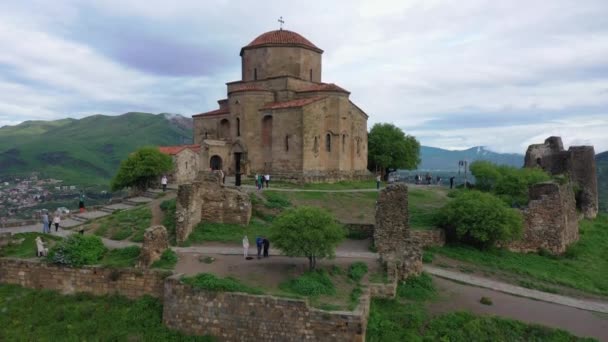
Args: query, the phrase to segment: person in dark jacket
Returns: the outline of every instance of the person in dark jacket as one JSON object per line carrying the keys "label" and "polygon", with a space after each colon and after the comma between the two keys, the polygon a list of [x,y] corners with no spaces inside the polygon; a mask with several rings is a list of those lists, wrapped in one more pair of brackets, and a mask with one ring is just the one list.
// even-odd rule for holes
{"label": "person in dark jacket", "polygon": [[259,259],[261,258],[263,243],[263,238],[259,236],[257,237],[256,238],[257,254],[257,258]]}
{"label": "person in dark jacket", "polygon": [[269,241],[265,236],[263,239],[263,255],[264,257],[268,257],[269,255]]}

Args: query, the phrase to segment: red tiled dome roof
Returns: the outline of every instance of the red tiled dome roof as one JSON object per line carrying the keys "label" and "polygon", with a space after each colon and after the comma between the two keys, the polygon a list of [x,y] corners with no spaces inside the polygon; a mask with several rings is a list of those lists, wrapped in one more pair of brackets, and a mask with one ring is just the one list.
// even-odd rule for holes
{"label": "red tiled dome roof", "polygon": [[297,46],[307,48],[317,52],[322,53],[323,51],[301,35],[295,32],[287,30],[277,30],[271,31],[262,34],[256,38],[246,46],[242,48],[241,53],[242,55],[243,50],[263,46],[271,46],[284,45]]}

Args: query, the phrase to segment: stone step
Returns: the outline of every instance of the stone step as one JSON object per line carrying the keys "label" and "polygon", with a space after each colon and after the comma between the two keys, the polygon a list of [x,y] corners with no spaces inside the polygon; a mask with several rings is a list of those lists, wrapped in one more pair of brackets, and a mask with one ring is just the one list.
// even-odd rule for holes
{"label": "stone step", "polygon": [[158,195],[158,193],[150,191],[147,191],[143,193],[142,196],[145,197],[153,199],[157,199],[156,198]]}
{"label": "stone step", "polygon": [[98,209],[101,211],[107,212],[109,213],[113,213],[116,209],[111,208],[107,207],[102,207]]}
{"label": "stone step", "polygon": [[81,217],[77,215],[72,215],[70,218],[73,220],[81,222],[83,222],[83,223],[88,221],[88,219],[84,217]]}

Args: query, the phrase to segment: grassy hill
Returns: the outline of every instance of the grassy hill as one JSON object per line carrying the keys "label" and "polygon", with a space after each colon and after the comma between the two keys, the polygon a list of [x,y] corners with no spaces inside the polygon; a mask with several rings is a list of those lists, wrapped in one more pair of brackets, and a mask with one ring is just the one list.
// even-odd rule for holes
{"label": "grassy hill", "polygon": [[118,168],[120,161],[137,148],[148,145],[168,145],[190,143],[192,139],[192,128],[187,126],[187,119],[173,115],[130,112],[119,116],[94,115],[80,119],[65,119],[53,121],[27,121],[15,126],[5,126],[0,128],[0,175],[27,174],[33,171],[39,171],[42,175],[65,180],[71,183],[86,184],[107,184]]}
{"label": "grassy hill", "polygon": [[599,203],[600,211],[608,212],[608,151],[601,153],[596,155],[596,162],[598,181]]}

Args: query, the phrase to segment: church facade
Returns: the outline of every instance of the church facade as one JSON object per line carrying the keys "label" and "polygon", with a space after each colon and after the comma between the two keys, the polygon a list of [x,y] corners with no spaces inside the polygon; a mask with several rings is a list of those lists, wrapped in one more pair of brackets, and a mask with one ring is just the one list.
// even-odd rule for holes
{"label": "church facade", "polygon": [[334,84],[322,82],[322,50],[297,33],[286,30],[275,30],[260,35],[240,50],[242,73],[241,80],[227,83],[227,97],[218,101],[219,108],[208,112],[193,115],[194,127],[194,143],[200,145],[200,169],[221,169],[229,175],[238,173],[248,175],[259,173],[269,173],[273,179],[279,179],[308,182],[313,181],[331,181],[364,178],[370,175],[367,169],[367,114],[349,99],[350,92]]}

